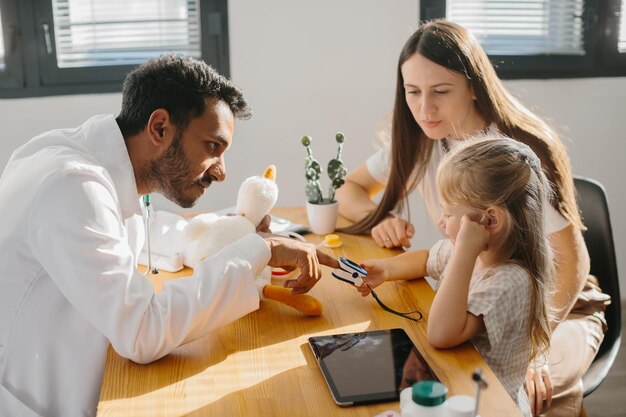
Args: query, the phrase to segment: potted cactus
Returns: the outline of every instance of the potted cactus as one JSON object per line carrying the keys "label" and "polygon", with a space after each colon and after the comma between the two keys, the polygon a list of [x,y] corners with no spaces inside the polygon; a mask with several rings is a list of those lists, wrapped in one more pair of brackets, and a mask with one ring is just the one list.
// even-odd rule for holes
{"label": "potted cactus", "polygon": [[346,170],[343,166],[342,155],[342,150],[344,139],[344,135],[339,131],[335,136],[338,146],[337,156],[329,161],[327,169],[329,178],[331,179],[328,192],[328,197],[324,198],[322,192],[320,181],[322,170],[320,163],[314,158],[310,147],[312,140],[310,136],[303,136],[301,142],[307,151],[307,156],[305,159],[305,175],[307,182],[305,189],[309,202],[313,204],[328,204],[335,203],[335,191],[344,184],[344,178],[346,174]]}
{"label": "potted cactus", "polygon": [[301,140],[302,145],[305,146],[307,153],[305,160],[305,176],[307,183],[305,187],[305,191],[307,196],[307,212],[312,231],[317,234],[324,234],[331,233],[334,229],[338,213],[338,204],[334,198],[336,190],[344,184],[344,178],[346,174],[346,170],[343,165],[342,156],[342,151],[344,139],[344,135],[339,132],[334,136],[338,146],[337,156],[329,161],[327,168],[328,175],[331,181],[328,190],[327,198],[323,196],[320,180],[323,169],[320,164],[314,157],[311,148],[312,140],[310,136],[303,136]]}

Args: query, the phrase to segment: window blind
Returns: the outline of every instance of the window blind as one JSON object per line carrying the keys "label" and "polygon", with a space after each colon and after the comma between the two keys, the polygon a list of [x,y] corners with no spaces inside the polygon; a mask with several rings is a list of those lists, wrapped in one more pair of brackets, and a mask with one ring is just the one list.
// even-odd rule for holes
{"label": "window blind", "polygon": [[584,26],[582,18],[584,7],[584,0],[521,0],[517,1],[487,0],[446,0],[446,15],[449,20],[459,23],[471,31],[477,38],[489,55],[584,55]]}
{"label": "window blind", "polygon": [[620,11],[619,28],[619,38],[617,42],[617,50],[620,54],[626,52],[626,0],[622,0],[622,6]]}
{"label": "window blind", "polygon": [[199,7],[199,0],[52,0],[57,64],[59,68],[122,65],[134,65],[167,52],[173,52],[201,58]]}

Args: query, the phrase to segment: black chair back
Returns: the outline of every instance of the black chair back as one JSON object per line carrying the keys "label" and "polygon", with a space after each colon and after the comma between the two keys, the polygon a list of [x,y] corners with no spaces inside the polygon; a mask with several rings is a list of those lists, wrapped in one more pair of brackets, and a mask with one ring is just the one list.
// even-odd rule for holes
{"label": "black chair back", "polygon": [[582,213],[583,221],[587,228],[583,235],[590,256],[591,266],[591,274],[597,277],[602,291],[611,296],[612,300],[605,313],[608,328],[598,353],[590,367],[583,377],[584,392],[585,396],[594,391],[606,376],[615,359],[621,343],[621,302],[615,249],[606,193],[602,184],[595,180],[576,176],[574,182],[578,196],[578,202]]}

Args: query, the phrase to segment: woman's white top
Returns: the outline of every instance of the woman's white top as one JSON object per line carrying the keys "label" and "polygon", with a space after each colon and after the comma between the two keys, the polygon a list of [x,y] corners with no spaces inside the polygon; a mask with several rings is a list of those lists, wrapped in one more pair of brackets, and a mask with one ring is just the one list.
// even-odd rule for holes
{"label": "woman's white top", "polygon": [[137,257],[144,242],[144,231],[133,169],[122,135],[112,115],[93,117],[78,128],[52,131],[39,136],[24,145],[13,154],[0,179],[0,212],[3,216],[0,231],[0,375],[0,416],[94,416],[96,412],[109,342],[120,356],[139,363],[147,363],[163,357],[182,344],[198,339],[258,308],[260,299],[254,279],[271,258],[268,246],[258,234],[248,235],[207,259],[195,269],[193,276],[167,282],[160,293],[155,293],[153,285],[137,268]]}
{"label": "woman's white top", "polygon": [[[446,153],[443,140],[436,140],[433,147],[431,157],[422,179],[417,185],[417,189],[421,193],[428,215],[436,226],[442,213],[441,204],[438,194],[436,184],[436,173],[440,163],[444,157]],[[374,154],[367,159],[366,164],[367,170],[374,179],[380,183],[386,185],[388,181],[391,169],[391,145],[388,143],[383,146]],[[546,230],[548,234],[556,232],[563,229],[569,225],[569,221],[562,216],[554,207],[548,205],[546,212]],[[450,149],[462,142],[457,140],[446,139]],[[415,198],[413,193],[409,197],[410,200]]]}

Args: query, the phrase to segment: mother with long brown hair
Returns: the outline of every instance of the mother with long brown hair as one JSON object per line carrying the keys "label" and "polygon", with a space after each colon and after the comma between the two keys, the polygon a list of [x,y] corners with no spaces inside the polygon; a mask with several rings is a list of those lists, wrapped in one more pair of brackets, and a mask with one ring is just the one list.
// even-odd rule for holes
{"label": "mother with long brown hair", "polygon": [[[553,309],[551,348],[548,360],[537,362],[528,369],[526,384],[533,415],[544,413],[548,416],[579,416],[582,400],[582,376],[592,361],[603,338],[604,316],[586,307],[580,293],[596,284],[589,274],[589,258],[582,234],[584,228],[576,201],[570,163],[565,147],[555,131],[518,101],[506,90],[478,41],[463,27],[443,19],[423,23],[404,45],[398,62],[396,94],[391,124],[390,142],[347,176],[345,185],[337,191],[341,214],[355,223],[343,231],[350,233],[370,233],[378,245],[385,247],[408,247],[415,232],[414,224],[401,216],[416,188],[421,193],[429,215],[435,225],[442,212],[435,185],[435,173],[443,155],[462,140],[489,131],[498,132],[529,145],[538,156],[554,191],[546,223],[550,243],[553,249],[557,276],[551,304]],[[372,198],[382,189],[384,193],[378,205]]]}

